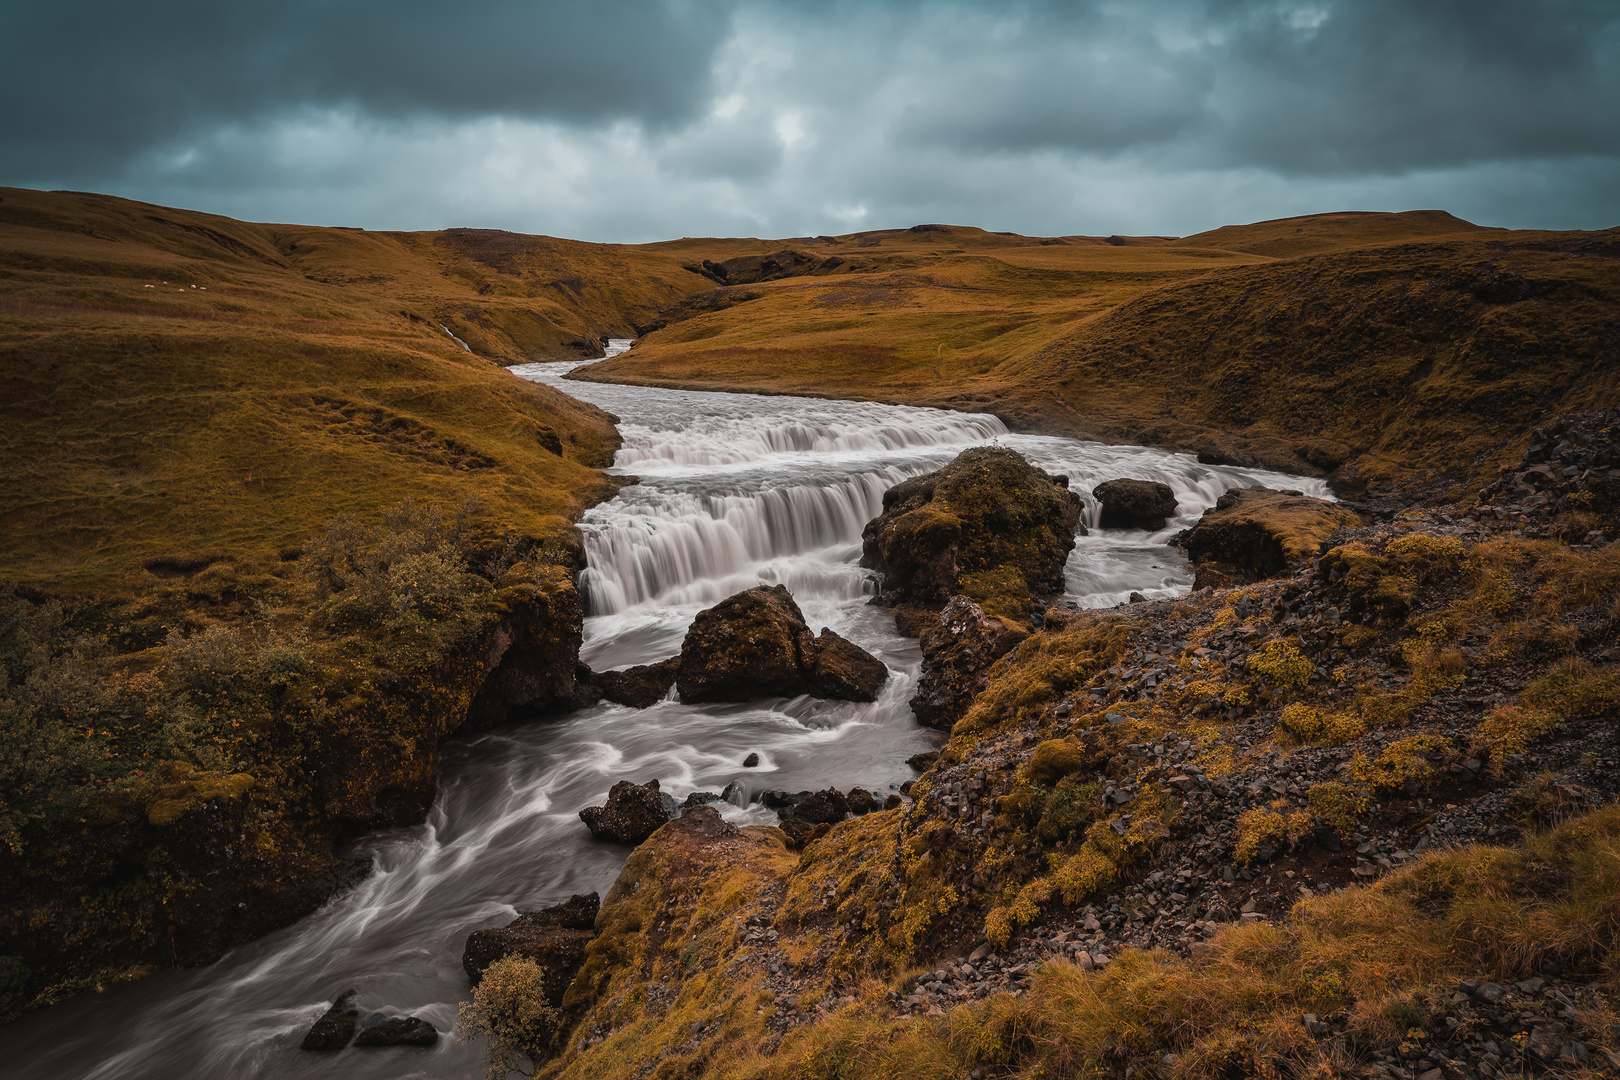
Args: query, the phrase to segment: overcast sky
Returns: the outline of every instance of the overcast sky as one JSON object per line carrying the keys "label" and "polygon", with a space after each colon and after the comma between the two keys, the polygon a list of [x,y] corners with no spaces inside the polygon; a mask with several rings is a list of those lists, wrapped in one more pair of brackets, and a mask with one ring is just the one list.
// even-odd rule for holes
{"label": "overcast sky", "polygon": [[932,2],[928,0],[464,0],[233,0],[0,0],[0,184],[99,191],[251,219],[413,230],[475,225],[607,241],[643,241],[689,235],[791,236],[948,222],[1035,234],[1186,234],[1225,224],[1328,210],[1444,208],[1478,223],[1540,229],[1620,226],[1620,0],[1180,0]]}

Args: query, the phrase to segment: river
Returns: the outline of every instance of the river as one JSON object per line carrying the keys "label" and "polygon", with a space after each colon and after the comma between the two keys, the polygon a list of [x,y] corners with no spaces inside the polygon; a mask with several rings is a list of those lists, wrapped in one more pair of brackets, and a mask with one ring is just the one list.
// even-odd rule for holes
{"label": "river", "polygon": [[[913,775],[904,759],[942,740],[913,721],[908,708],[920,660],[916,643],[895,635],[891,618],[867,603],[876,583],[857,565],[861,528],[881,510],[881,493],[896,482],[942,466],[963,449],[992,442],[1016,450],[1087,497],[1086,524],[1097,521],[1090,488],[1116,476],[1162,481],[1176,490],[1179,516],[1162,532],[1096,531],[1079,539],[1065,570],[1069,601],[1084,607],[1112,606],[1136,590],[1150,597],[1177,596],[1191,584],[1186,564],[1165,542],[1230,488],[1262,483],[1327,496],[1324,483],[1260,471],[1201,465],[1187,455],[1011,433],[993,416],[868,403],[640,388],[563,380],[573,363],[513,367],[513,375],[551,385],[618,415],[624,442],[613,471],[640,479],[583,517],[589,566],[579,581],[587,604],[584,659],[600,671],[673,656],[693,614],[738,590],[762,583],[786,583],[815,631],[828,626],[883,659],[892,674],[875,704],[773,698],[740,705],[686,706],[669,699],[643,711],[607,704],[445,745],[439,793],[425,824],[370,835],[351,852],[374,860],[368,879],[292,926],[234,950],[210,967],[157,975],[41,1011],[9,1026],[7,1076],[24,1080],[280,1078],[459,1078],[481,1076],[481,1048],[443,1037],[434,1049],[347,1050],[327,1056],[298,1050],[303,1033],[341,991],[357,988],[361,1009],[420,1016],[447,1033],[469,988],[459,961],[467,934],[583,891],[607,892],[628,852],[592,839],[576,811],[602,801],[615,781],[656,779],[677,798],[738,780],[746,792],[862,786],[882,797]],[[773,812],[721,805],[732,821],[775,821]],[[740,765],[750,752],[761,756],[757,768]]]}

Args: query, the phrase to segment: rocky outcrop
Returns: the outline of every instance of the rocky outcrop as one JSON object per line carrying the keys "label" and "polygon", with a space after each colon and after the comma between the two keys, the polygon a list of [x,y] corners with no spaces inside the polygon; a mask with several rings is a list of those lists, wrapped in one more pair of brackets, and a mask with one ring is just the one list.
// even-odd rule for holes
{"label": "rocky outcrop", "polygon": [[1063,565],[1081,527],[1082,499],[1068,489],[1068,478],[1048,475],[1011,450],[984,447],[967,450],[942,469],[898,484],[883,495],[883,513],[864,528],[862,566],[882,573],[884,601],[891,606],[908,603],[939,604],[964,591],[988,603],[990,596],[1004,597],[1015,606],[1028,607],[1028,597],[1061,591]]}
{"label": "rocky outcrop", "polygon": [[1226,492],[1179,541],[1196,569],[1195,588],[1243,584],[1291,573],[1317,554],[1323,542],[1336,531],[1361,525],[1358,515],[1339,504],[1306,496],[1297,491],[1281,491],[1257,487]]}
{"label": "rocky outcrop", "polygon": [[578,814],[595,837],[625,844],[638,845],[675,815],[677,808],[674,800],[660,791],[658,780],[654,779],[642,786],[624,780],[614,784],[605,806],[584,808]]}
{"label": "rocky outcrop", "polygon": [[1503,466],[1496,480],[1481,489],[1475,514],[1488,521],[1516,520],[1537,535],[1551,534],[1572,544],[1602,545],[1620,537],[1620,410],[1564,416],[1532,431],[1530,443],[1518,464]]}
{"label": "rocky outcrop", "polygon": [[989,616],[973,601],[958,595],[946,606],[937,625],[924,633],[921,640],[924,658],[917,694],[910,700],[911,709],[923,725],[947,731],[966,713],[976,695],[987,685],[991,666],[1029,636],[1028,630],[1005,619]]}
{"label": "rocky outcrop", "polygon": [[359,1011],[356,1003],[357,991],[352,989],[340,995],[326,1013],[316,1020],[300,1044],[301,1049],[309,1051],[329,1052],[344,1049],[353,1038],[358,1021]]}
{"label": "rocky outcrop", "polygon": [[355,1048],[378,1048],[402,1046],[425,1048],[435,1045],[439,1038],[439,1031],[430,1023],[415,1016],[393,1017],[380,1016],[363,1025],[354,1042]]}
{"label": "rocky outcrop", "polygon": [[813,636],[786,586],[759,586],[740,593],[697,615],[684,640],[676,674],[676,688],[682,702],[743,701],[762,696],[793,696],[801,694],[844,700],[873,701],[888,675],[882,662],[825,627],[819,636]]}
{"label": "rocky outcrop", "polygon": [[1103,483],[1094,488],[1092,494],[1101,504],[1099,526],[1103,528],[1156,530],[1164,528],[1169,518],[1176,514],[1177,504],[1173,489],[1164,483],[1129,479],[1115,479]]}
{"label": "rocky outcrop", "polygon": [[568,986],[584,961],[587,948],[596,935],[596,924],[600,906],[599,896],[594,893],[572,896],[566,903],[521,915],[507,926],[476,931],[467,938],[463,955],[463,969],[475,985],[480,982],[486,969],[497,960],[514,955],[534,960],[545,972],[544,989],[550,1005],[559,1005]]}
{"label": "rocky outcrop", "polygon": [[637,708],[646,708],[663,699],[674,684],[680,661],[677,656],[658,663],[635,666],[621,670],[596,673],[595,678],[604,698],[615,703]]}

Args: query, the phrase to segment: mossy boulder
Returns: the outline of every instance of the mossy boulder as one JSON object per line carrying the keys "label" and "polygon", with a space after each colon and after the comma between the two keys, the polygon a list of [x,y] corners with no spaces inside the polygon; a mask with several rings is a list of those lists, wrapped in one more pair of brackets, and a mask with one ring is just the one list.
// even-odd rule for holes
{"label": "mossy boulder", "polygon": [[1099,524],[1102,528],[1157,530],[1164,528],[1168,519],[1176,513],[1177,503],[1173,489],[1164,483],[1131,479],[1115,479],[1103,483],[1094,488],[1092,494],[1101,504]]}
{"label": "mossy boulder", "polygon": [[962,591],[962,578],[975,577],[983,581],[1016,578],[1016,590],[1039,596],[1062,591],[1063,567],[1078,532],[1083,534],[1081,497],[1068,490],[1067,478],[1049,475],[1009,449],[983,447],[965,451],[941,470],[903,482],[884,493],[882,514],[864,528],[862,566],[881,572],[884,598],[891,606],[905,603],[940,604]]}
{"label": "mossy boulder", "polygon": [[888,675],[882,662],[827,628],[815,637],[785,585],[749,588],[698,614],[683,641],[675,683],[682,702],[743,701],[762,696],[793,696],[804,694],[844,700],[873,701]]}
{"label": "mossy boulder", "polygon": [[975,602],[958,595],[946,606],[937,625],[922,634],[923,665],[917,694],[910,700],[911,709],[923,725],[947,731],[967,712],[975,697],[987,685],[991,666],[1029,636],[1029,630],[1010,620],[987,615]]}
{"label": "mossy boulder", "polygon": [[600,908],[599,896],[594,893],[576,894],[565,903],[522,914],[507,926],[476,931],[467,939],[463,955],[463,968],[472,983],[478,985],[487,967],[503,957],[516,955],[535,961],[545,972],[544,988],[549,1005],[559,1006],[570,981],[583,963],[588,945],[595,938],[595,926]]}
{"label": "mossy boulder", "polygon": [[1361,525],[1357,514],[1337,503],[1305,496],[1298,492],[1255,487],[1226,492],[1180,541],[1197,572],[1195,587],[1241,584],[1279,576],[1295,571],[1318,553],[1323,542],[1337,531]]}

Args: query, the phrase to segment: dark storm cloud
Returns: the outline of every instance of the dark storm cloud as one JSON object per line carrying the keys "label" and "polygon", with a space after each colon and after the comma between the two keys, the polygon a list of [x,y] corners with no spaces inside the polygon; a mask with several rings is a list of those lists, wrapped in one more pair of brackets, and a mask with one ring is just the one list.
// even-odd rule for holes
{"label": "dark storm cloud", "polygon": [[1614,153],[1620,149],[1620,5],[1609,0],[1344,0],[1316,3],[1171,2],[1128,5],[1029,3],[957,7],[957,20],[916,27],[914,73],[929,89],[898,121],[902,139],[997,151],[1047,149],[1093,154],[1172,147],[1168,164],[1247,165],[1311,173],[1400,170],[1478,161]]}
{"label": "dark storm cloud", "polygon": [[411,229],[466,223],[623,241],[715,233],[798,235],[948,220],[1027,232],[1190,232],[1220,224],[1329,209],[1443,207],[1487,223],[1528,227],[1606,227],[1620,222],[1620,0],[572,0],[470,0],[460,6],[416,0],[156,0],[150,3],[0,1],[0,141],[0,183],[88,188],[248,217]]}
{"label": "dark storm cloud", "polygon": [[0,50],[0,141],[10,178],[90,173],[110,169],[143,149],[231,123],[249,123],[304,107],[349,107],[382,117],[511,114],[585,123],[628,117],[656,126],[682,119],[707,99],[713,54],[725,37],[729,11],[710,0],[614,0],[610,3],[498,0],[453,4],[424,0],[275,0],[267,3],[208,0],[35,0],[26,4],[7,2]]}

